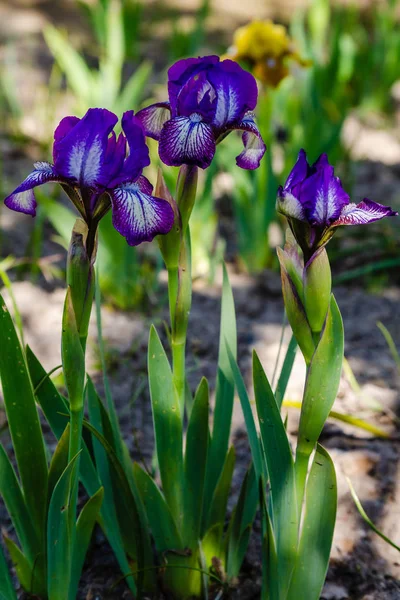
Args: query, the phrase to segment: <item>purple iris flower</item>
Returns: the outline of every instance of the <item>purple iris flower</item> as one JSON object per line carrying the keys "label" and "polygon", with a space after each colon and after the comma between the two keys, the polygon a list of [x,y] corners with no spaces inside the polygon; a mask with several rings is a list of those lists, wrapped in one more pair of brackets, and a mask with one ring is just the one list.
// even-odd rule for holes
{"label": "purple iris flower", "polygon": [[358,204],[351,203],[348,195],[343,188],[340,179],[334,175],[334,168],[330,165],[326,154],[322,154],[312,166],[308,164],[305,151],[300,149],[297,162],[288,177],[284,187],[279,186],[276,207],[278,211],[286,216],[293,233],[304,254],[305,260],[309,259],[317,249],[322,248],[330,240],[337,226],[366,224],[390,216],[394,216],[398,214],[390,208],[372,201],[366,198]]}
{"label": "purple iris flower", "polygon": [[[151,241],[155,235],[167,233],[171,229],[174,219],[173,209],[166,200],[152,196],[152,185],[142,174],[142,169],[150,163],[149,155],[142,126],[132,110],[123,114],[122,121],[123,132],[117,137],[113,130],[118,120],[117,116],[105,109],[93,108],[88,110],[82,119],[72,116],[63,118],[54,133],[53,164],[42,162],[35,163],[35,169],[5,200],[6,206],[13,210],[35,216],[37,203],[32,189],[47,182],[57,182],[61,184],[89,227],[97,227],[98,222],[111,207],[113,214],[113,224],[116,230],[127,239],[128,245],[136,245],[144,241]],[[127,155],[127,143],[130,149]]]}
{"label": "purple iris flower", "polygon": [[243,131],[242,137],[244,149],[236,159],[237,165],[245,169],[254,169],[258,167],[266,149],[252,112],[256,106],[258,93],[256,81],[252,75],[241,68],[236,62],[229,60],[220,61],[219,56],[206,56],[208,57],[183,59],[175,63],[168,71],[168,87],[169,101],[154,104],[138,112],[137,116],[143,124],[146,135],[159,141],[159,154],[162,161],[169,166],[195,165],[205,169],[210,165],[216,150],[216,145],[233,130]]}

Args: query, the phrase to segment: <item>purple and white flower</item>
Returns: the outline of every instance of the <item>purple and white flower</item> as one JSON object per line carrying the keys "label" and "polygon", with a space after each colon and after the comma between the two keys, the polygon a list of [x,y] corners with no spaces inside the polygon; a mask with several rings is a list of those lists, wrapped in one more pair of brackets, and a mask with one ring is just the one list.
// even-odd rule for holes
{"label": "purple and white flower", "polygon": [[146,135],[159,141],[159,154],[162,161],[169,166],[196,165],[204,169],[210,165],[216,150],[216,145],[232,131],[237,130],[242,131],[243,150],[236,160],[238,166],[245,169],[254,169],[258,167],[266,149],[252,113],[256,106],[258,93],[256,81],[252,75],[241,68],[236,62],[229,60],[220,61],[219,56],[208,56],[200,58],[190,58],[177,61],[168,71],[168,86],[169,102],[156,103],[138,112],[137,117],[143,124]]}
{"label": "purple and white flower", "polygon": [[289,175],[284,186],[279,186],[276,207],[278,212],[286,216],[293,233],[305,256],[305,261],[327,243],[338,226],[366,224],[390,216],[395,216],[398,214],[390,208],[364,198],[359,204],[351,203],[349,196],[343,188],[340,179],[334,175],[334,167],[330,165],[326,154],[322,154],[311,167],[308,163],[305,150],[300,150],[296,164]]}
{"label": "purple and white flower", "polygon": [[123,114],[122,121],[123,132],[117,137],[113,130],[118,120],[117,116],[105,109],[93,108],[88,110],[82,119],[72,116],[64,117],[54,132],[53,163],[41,162],[35,163],[34,170],[5,200],[6,207],[35,217],[37,205],[33,189],[38,186],[48,182],[56,182],[61,184],[89,226],[97,225],[100,218],[112,207],[113,223],[116,230],[125,237],[129,245],[136,245],[144,241],[151,241],[155,235],[168,233],[173,224],[174,218],[173,210],[168,201],[152,196],[152,187],[149,181],[142,175],[142,171],[150,162],[148,149],[145,142],[145,137],[141,123],[131,110]]}

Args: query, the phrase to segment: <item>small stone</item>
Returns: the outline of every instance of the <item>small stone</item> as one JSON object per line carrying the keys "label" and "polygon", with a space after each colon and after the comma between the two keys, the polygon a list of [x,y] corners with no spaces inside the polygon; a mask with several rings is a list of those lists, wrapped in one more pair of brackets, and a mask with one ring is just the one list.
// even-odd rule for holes
{"label": "small stone", "polygon": [[321,600],[350,600],[348,592],[343,586],[328,582],[324,586],[323,592],[321,596]]}

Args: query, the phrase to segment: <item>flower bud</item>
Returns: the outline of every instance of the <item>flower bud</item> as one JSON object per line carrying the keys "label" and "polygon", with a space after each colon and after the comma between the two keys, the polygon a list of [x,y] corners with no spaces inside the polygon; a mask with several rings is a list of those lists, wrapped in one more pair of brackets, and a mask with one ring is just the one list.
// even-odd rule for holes
{"label": "flower bud", "polygon": [[315,350],[315,345],[312,333],[303,305],[302,301],[296,288],[296,286],[287,269],[285,263],[288,264],[288,255],[278,247],[278,257],[280,261],[281,269],[282,288],[286,313],[294,335],[308,365],[310,362]]}
{"label": "flower bud", "polygon": [[75,223],[68,251],[67,264],[67,283],[71,291],[71,296],[77,327],[83,345],[87,339],[89,321],[94,294],[95,286],[93,263],[95,258],[96,251],[94,249],[91,261],[87,253],[86,244],[89,232],[87,225],[82,219],[78,218]]}
{"label": "flower bud", "polygon": [[315,333],[320,333],[323,327],[329,307],[331,295],[331,287],[332,283],[330,266],[328,256],[324,247],[314,254],[305,266],[303,276],[304,302],[304,307],[311,330]]}

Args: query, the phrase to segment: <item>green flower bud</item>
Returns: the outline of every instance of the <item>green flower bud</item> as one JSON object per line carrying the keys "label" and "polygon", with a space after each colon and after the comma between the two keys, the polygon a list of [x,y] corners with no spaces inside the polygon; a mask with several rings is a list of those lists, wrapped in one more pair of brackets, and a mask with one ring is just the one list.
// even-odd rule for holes
{"label": "green flower bud", "polygon": [[332,281],[329,260],[325,248],[323,248],[314,254],[305,266],[303,274],[304,306],[309,324],[314,333],[320,333],[323,328],[326,318],[330,303]]}
{"label": "green flower bud", "polygon": [[295,284],[288,271],[285,265],[290,265],[290,256],[279,247],[277,250],[281,268],[282,289],[283,293],[285,307],[288,319],[294,335],[308,365],[310,362],[315,350],[315,345],[311,329],[300,297]]}
{"label": "green flower bud", "polygon": [[89,232],[87,225],[82,219],[78,218],[75,223],[73,230],[67,258],[67,283],[70,288],[72,304],[74,310],[77,328],[83,347],[86,341],[95,288],[95,276],[93,266],[96,254],[96,248],[94,249],[91,260],[89,259],[86,246]]}

